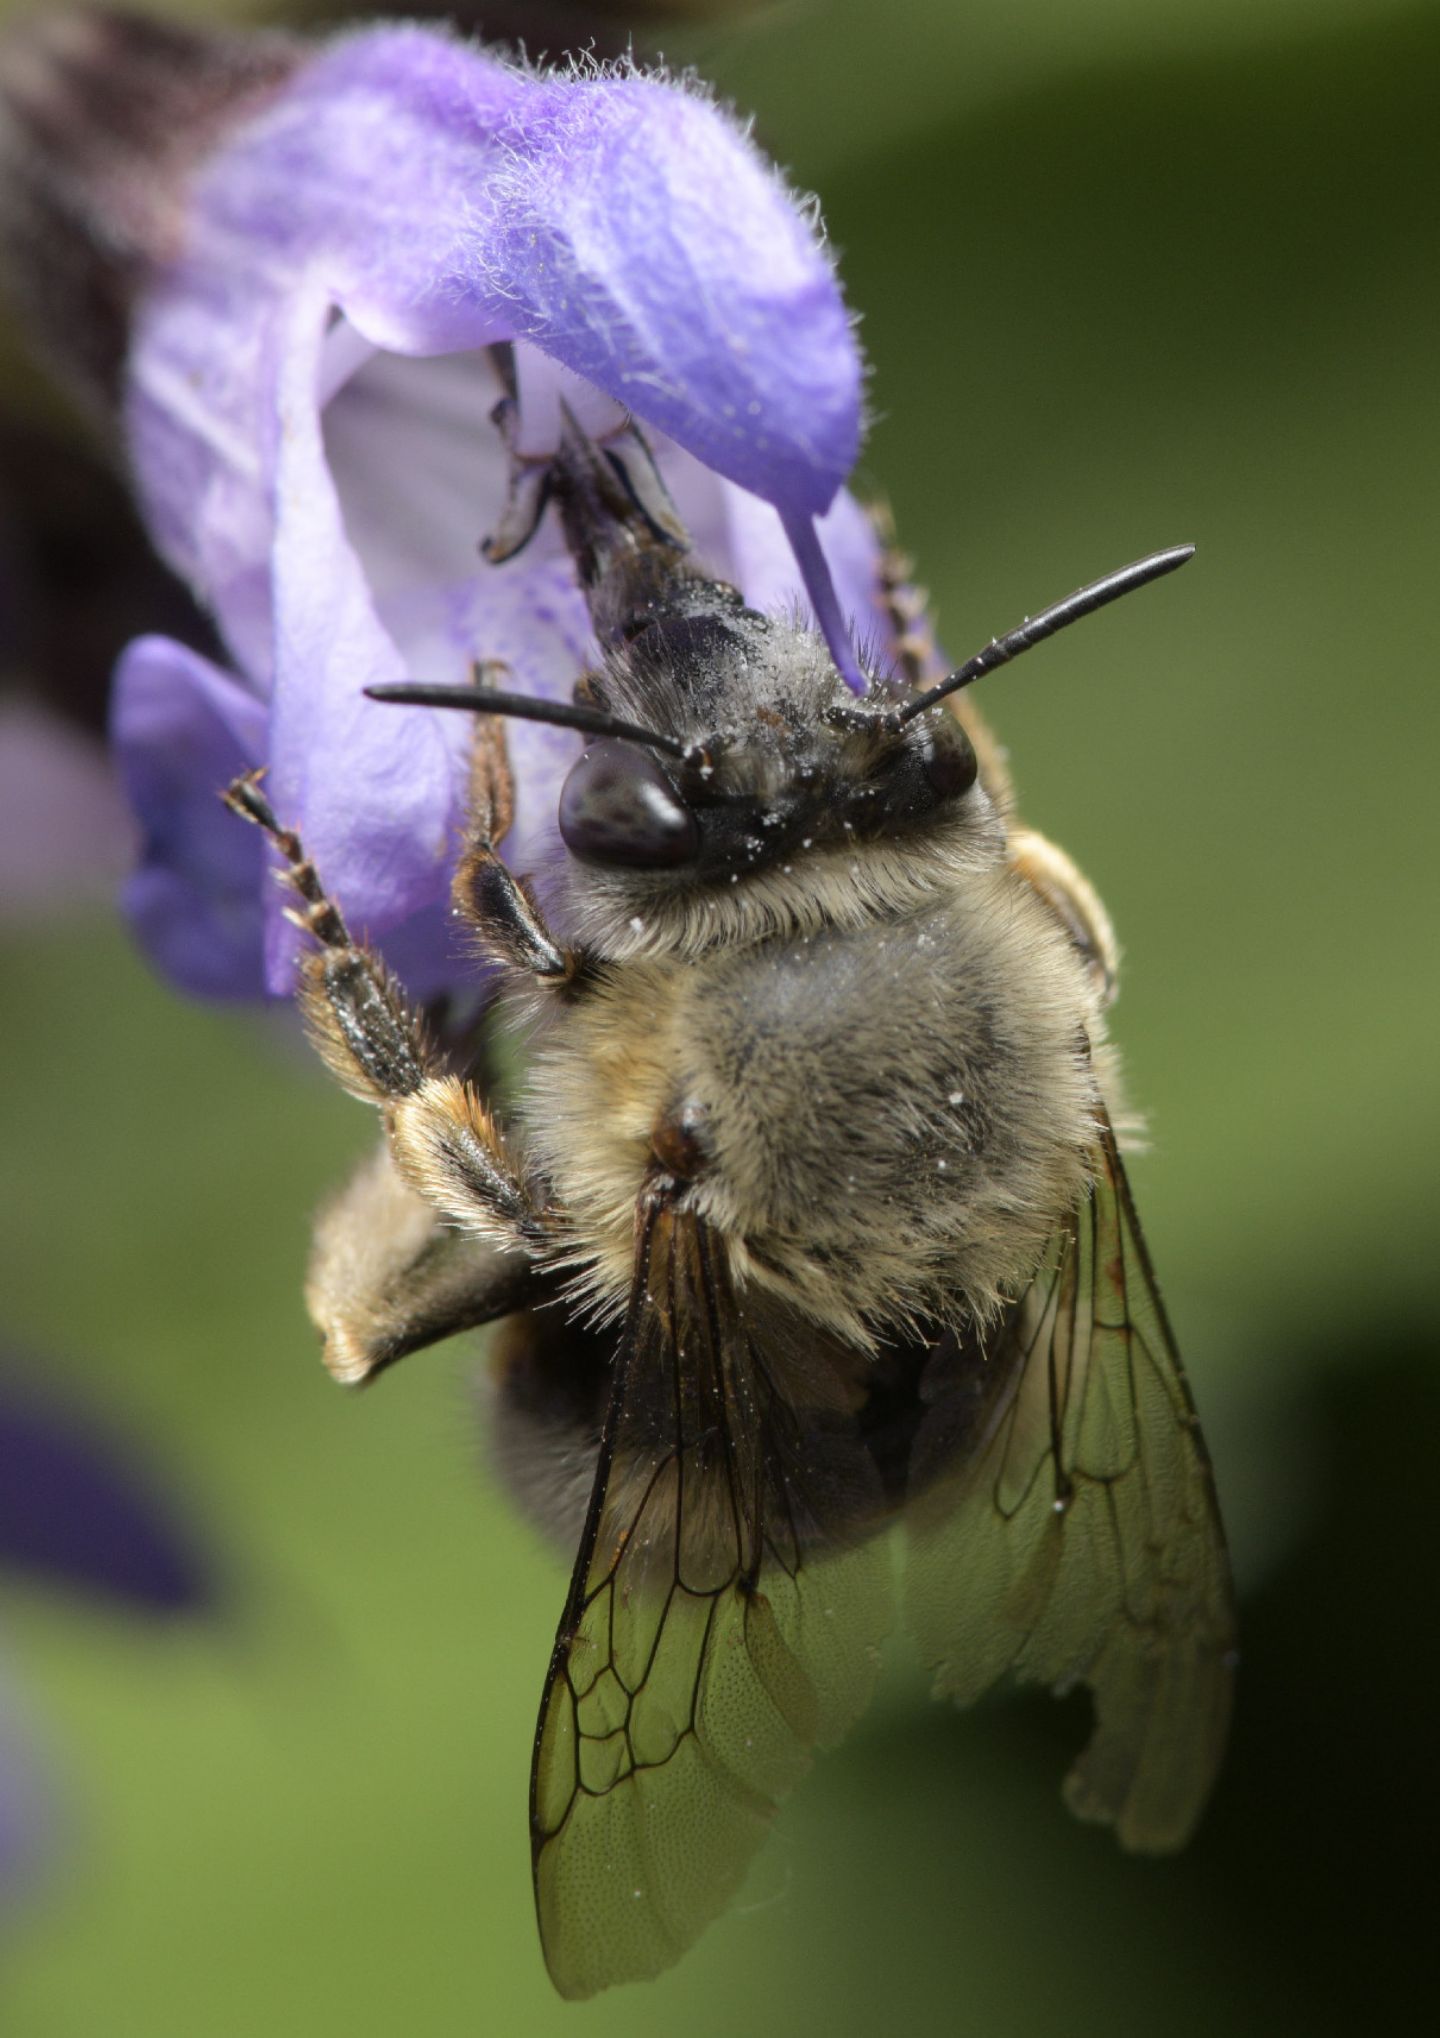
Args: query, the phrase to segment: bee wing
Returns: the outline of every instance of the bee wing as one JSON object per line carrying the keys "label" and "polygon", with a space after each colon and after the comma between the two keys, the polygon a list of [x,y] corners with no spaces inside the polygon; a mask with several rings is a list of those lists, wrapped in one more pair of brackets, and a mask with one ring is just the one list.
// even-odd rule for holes
{"label": "bee wing", "polygon": [[1088,1684],[1096,1708],[1093,1736],[1065,1781],[1065,1799],[1078,1817],[1113,1824],[1125,1848],[1156,1853],[1183,1845],[1199,1817],[1223,1753],[1231,1702],[1235,1632],[1229,1569],[1208,1456],[1145,1246],[1109,1120],[1104,1121],[1092,1192],[1051,1247],[1038,1275],[987,1355],[936,1357],[921,1392],[930,1404],[914,1445],[907,1611],[940,1694],[967,1704],[1005,1674],[1063,1691]]}
{"label": "bee wing", "polygon": [[642,1216],[631,1304],[618,1356],[589,1513],[541,1704],[532,1777],[531,1815],[537,1907],[547,1966],[561,1994],[580,1998],[617,1982],[651,1977],[672,1963],[730,1899],[779,1802],[809,1765],[812,1748],[838,1740],[867,1703],[890,1610],[889,1555],[882,1538],[861,1539],[855,1525],[880,1520],[879,1482],[844,1412],[801,1411],[778,1387],[703,1223],[656,1198]]}

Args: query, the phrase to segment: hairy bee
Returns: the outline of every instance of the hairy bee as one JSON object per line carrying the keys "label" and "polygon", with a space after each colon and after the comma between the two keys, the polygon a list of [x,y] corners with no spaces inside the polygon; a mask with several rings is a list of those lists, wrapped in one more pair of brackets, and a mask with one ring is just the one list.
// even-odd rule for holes
{"label": "hairy bee", "polygon": [[[528,1090],[513,1123],[435,1045],[385,966],[358,941],[252,777],[226,796],[279,847],[311,939],[300,992],[312,1037],[336,1076],[383,1117],[382,1150],[320,1220],[307,1297],[335,1375],[354,1383],[452,1331],[502,1318],[493,1401],[502,1462],[529,1513],[579,1550],[542,1698],[530,1794],[535,1883],[545,1957],[560,1992],[576,1997],[668,1966],[731,1897],[778,1801],[866,1705],[890,1611],[890,1523],[906,1536],[905,1610],[942,1694],[964,1703],[1004,1676],[1093,1692],[1095,1732],[1065,1785],[1070,1807],[1141,1851],[1182,1844],[1212,1784],[1227,1728],[1234,1647],[1228,1570],[1206,1454],[1129,1196],[1111,1120],[1114,1068],[1102,1038],[1115,952],[1104,910],[1065,856],[1015,822],[1002,764],[977,719],[942,705],[968,679],[1189,554],[1166,553],[1071,597],[934,685],[912,628],[903,671],[850,695],[819,637],[705,575],[614,448],[597,449],[572,426],[546,475],[603,654],[564,707],[477,687],[376,689],[394,698],[477,712],[473,799],[453,896],[534,1031]],[[569,866],[548,914],[499,858],[512,802],[501,719],[508,713],[566,722],[592,738],[566,779],[558,818]]]}

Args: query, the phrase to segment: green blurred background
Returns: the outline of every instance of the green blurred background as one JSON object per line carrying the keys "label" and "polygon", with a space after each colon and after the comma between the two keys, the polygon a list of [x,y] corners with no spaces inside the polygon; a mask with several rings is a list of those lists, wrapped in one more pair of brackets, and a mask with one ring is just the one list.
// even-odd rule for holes
{"label": "green blurred background", "polygon": [[[889,495],[955,655],[1080,581],[1162,543],[1197,541],[1192,567],[991,682],[984,701],[1011,748],[1028,815],[1076,854],[1113,909],[1129,959],[1115,1025],[1154,1137],[1135,1184],[1217,1460],[1244,1598],[1244,1661],[1234,1752],[1206,1826],[1183,1859],[1140,1864],[1065,1818],[1057,1786],[1082,1715],[1032,1700],[961,1718],[929,1707],[901,1646],[872,1718],[787,1807],[743,1901],[672,1977],[571,2009],[550,1996],[531,1924],[524,1797],[534,1706],[565,1580],[494,1493],[470,1400],[475,1351],[452,1344],[348,1401],[324,1380],[298,1298],[311,1207],[369,1141],[366,1117],[331,1090],[273,1019],[186,1007],[147,977],[103,903],[6,918],[0,937],[0,1328],[58,1397],[110,1431],[207,1552],[223,1587],[208,1615],[147,1622],[0,1576],[0,1634],[61,1808],[48,1867],[0,1927],[0,2028],[21,2038],[522,2033],[1178,2033],[1373,2030],[1420,2015],[1429,1835],[1440,1810],[1431,1531],[1440,1412],[1432,1333],[1437,1168],[1435,795],[1440,719],[1435,663],[1440,13],[1375,0],[802,0],[662,36],[756,115],[766,146],[822,199],[875,375],[862,482]],[[12,403],[39,399],[5,349]]]}

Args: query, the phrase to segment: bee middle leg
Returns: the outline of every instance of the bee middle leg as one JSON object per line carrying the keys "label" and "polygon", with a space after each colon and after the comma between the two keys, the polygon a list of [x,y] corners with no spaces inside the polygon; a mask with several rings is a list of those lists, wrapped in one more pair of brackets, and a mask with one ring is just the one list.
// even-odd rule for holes
{"label": "bee middle leg", "polygon": [[1088,968],[1102,1008],[1112,1003],[1118,989],[1119,947],[1109,915],[1094,888],[1066,852],[1031,828],[1015,825],[1009,833],[1009,859],[1012,867],[1037,893],[1059,920]]}
{"label": "bee middle leg", "polygon": [[264,830],[286,861],[285,877],[301,902],[289,915],[316,943],[302,958],[299,1002],[313,1045],[347,1091],[379,1109],[396,1167],[406,1182],[436,1210],[472,1234],[523,1253],[539,1246],[549,1234],[543,1202],[508,1151],[501,1130],[474,1087],[448,1071],[416,1012],[378,954],[352,939],[337,905],[328,897],[295,832],[280,825],[254,774],[236,780],[223,797],[234,812]]}
{"label": "bee middle leg", "polygon": [[400,1358],[451,1335],[505,1317],[535,1299],[535,1264],[526,1256],[456,1229],[403,1179],[383,1144],[318,1215],[305,1291],[307,1307],[324,1340],[324,1361],[332,1376],[345,1385],[364,1385]]}

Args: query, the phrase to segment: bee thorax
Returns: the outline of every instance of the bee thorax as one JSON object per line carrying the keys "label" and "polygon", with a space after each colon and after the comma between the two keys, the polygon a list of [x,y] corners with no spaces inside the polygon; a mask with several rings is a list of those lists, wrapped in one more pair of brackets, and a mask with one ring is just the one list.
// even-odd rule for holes
{"label": "bee thorax", "polygon": [[1030,889],[1001,873],[921,912],[867,927],[724,950],[686,966],[621,965],[560,1023],[540,1059],[532,1092],[532,1134],[571,1223],[571,1257],[587,1267],[587,1285],[618,1309],[631,1279],[636,1201],[657,1166],[672,1178],[727,1246],[736,1282],[769,1289],[841,1335],[864,1343],[911,1319],[989,1315],[1028,1279],[1050,1233],[1083,1192],[1095,1118],[1095,1079],[1085,1040],[1096,1023],[1092,986],[1077,955]]}

